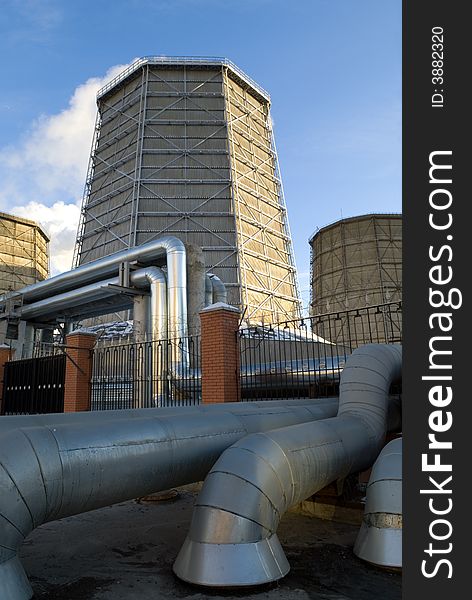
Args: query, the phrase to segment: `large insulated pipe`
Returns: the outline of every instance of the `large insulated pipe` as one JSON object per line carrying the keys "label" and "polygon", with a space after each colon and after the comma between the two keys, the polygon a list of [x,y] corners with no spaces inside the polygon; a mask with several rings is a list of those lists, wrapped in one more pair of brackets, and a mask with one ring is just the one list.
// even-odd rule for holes
{"label": "large insulated pipe", "polygon": [[[20,319],[29,320],[36,318],[47,318],[53,315],[61,315],[61,312],[74,307],[93,303],[118,293],[116,289],[110,286],[119,285],[119,279],[117,277],[99,281],[25,305],[21,309]],[[167,337],[167,290],[166,277],[160,268],[153,266],[148,266],[130,273],[130,282],[134,287],[150,289],[151,293],[151,330],[149,334],[155,336],[158,340]],[[179,319],[178,315],[173,315],[173,319]]]}
{"label": "large insulated pipe", "polygon": [[[142,354],[136,362],[137,409],[145,406],[150,397],[157,407],[165,396],[165,389],[167,382],[165,376],[167,344],[160,344],[159,341],[166,339],[168,330],[168,290],[166,276],[160,268],[153,266],[149,266],[130,273],[130,283],[137,288],[150,288],[151,295],[148,303],[143,296],[136,297],[141,303],[134,301],[134,307],[137,313],[139,306],[148,310],[148,314],[134,315],[138,316],[138,320],[144,320],[147,325],[145,339],[154,341],[150,347],[140,347]],[[181,354],[180,361],[185,360]]]}
{"label": "large insulated pipe", "polygon": [[385,446],[373,466],[366,492],[366,500],[363,521],[354,546],[354,553],[360,558],[376,565],[392,568],[402,568],[402,442],[401,438],[392,441]]}
{"label": "large insulated pipe", "polygon": [[[58,314],[73,307],[91,304],[110,296],[118,294],[117,290],[110,286],[119,284],[118,277],[101,281],[26,305],[21,310],[21,319],[46,318],[53,314]],[[149,338],[158,339],[163,339],[167,337],[167,288],[165,275],[161,269],[154,266],[149,266],[130,273],[130,283],[137,288],[151,289],[151,300],[149,306],[150,313],[145,320],[149,324],[150,330],[146,332]]]}
{"label": "large insulated pipe", "polygon": [[341,376],[338,417],[316,422],[306,423],[248,436],[224,452],[209,473],[196,503],[189,533],[174,564],[174,573],[183,580],[199,585],[232,587],[257,585],[277,580],[287,574],[289,566],[276,533],[280,519],[288,508],[312,495],[329,483],[370,467],[376,458],[385,439],[389,391],[391,384],[399,379],[401,374],[401,347],[396,345],[369,345],[357,349],[348,359]]}
{"label": "large insulated pipe", "polygon": [[[121,263],[126,262],[150,263],[163,256],[167,257],[167,271],[169,306],[169,332],[174,337],[182,337],[187,335],[187,298],[186,255],[184,243],[172,236],[166,236],[139,246],[124,250],[83,265],[72,270],[18,290],[22,295],[24,303],[28,303],[79,288],[102,279],[116,274]],[[0,295],[0,302],[4,299]]]}
{"label": "large insulated pipe", "polygon": [[23,427],[19,416],[17,428],[1,431],[0,440],[0,599],[27,600],[32,597],[32,591],[17,554],[20,544],[31,531],[43,523],[173,487],[202,480],[223,450],[248,433],[329,416],[336,410],[335,405],[318,406],[314,402],[312,406],[285,406],[278,409],[254,409],[247,405],[241,413],[229,405],[226,410],[198,410],[182,414],[163,414],[162,409],[136,412],[135,418],[108,419],[101,417],[84,419],[81,414],[50,415],[51,424],[31,426],[31,417],[25,417]]}
{"label": "large insulated pipe", "polygon": [[43,317],[46,318],[53,316],[61,317],[61,312],[71,308],[95,302],[104,298],[116,295],[116,291],[108,287],[109,284],[117,285],[119,281],[117,277],[112,279],[102,280],[88,285],[43,299],[30,304],[25,304],[20,310],[20,319],[26,321]]}
{"label": "large insulated pipe", "polygon": [[[167,318],[168,308],[168,289],[166,277],[161,269],[154,266],[150,266],[132,272],[130,276],[130,281],[133,286],[140,288],[145,288],[149,287],[151,293],[151,297],[149,309],[150,330],[147,334],[154,340],[161,340],[167,338],[168,328]],[[171,299],[169,296],[169,308],[171,305]],[[175,314],[170,318],[176,318]]]}
{"label": "large insulated pipe", "polygon": [[[273,413],[277,414],[281,409],[284,413],[285,408],[304,411],[305,407],[309,409],[316,407],[336,415],[338,408],[338,397],[331,397],[317,400],[301,399],[247,402],[221,403],[202,405],[159,407],[157,415],[162,416],[189,414],[216,414],[220,412],[231,412],[231,414],[250,414],[254,413],[268,415]],[[5,432],[20,427],[53,427],[69,422],[70,413],[51,413],[49,414],[21,415],[5,415],[0,418],[0,436]],[[76,423],[82,422],[85,426],[89,423],[97,423],[102,421],[129,420],[155,416],[157,408],[145,408],[140,410],[130,409],[123,409],[82,412],[75,414]]]}
{"label": "large insulated pipe", "polygon": [[[184,258],[183,265],[185,265],[185,245],[178,239],[171,236],[165,236],[156,240],[106,256],[92,262],[84,264],[74,269],[23,288],[16,291],[22,294],[25,302],[30,302],[37,299],[51,296],[68,290],[77,288],[117,273],[120,264],[124,262],[134,262],[151,263],[156,259],[167,255],[167,262],[181,263],[182,254]],[[181,255],[176,261],[176,255]]]}

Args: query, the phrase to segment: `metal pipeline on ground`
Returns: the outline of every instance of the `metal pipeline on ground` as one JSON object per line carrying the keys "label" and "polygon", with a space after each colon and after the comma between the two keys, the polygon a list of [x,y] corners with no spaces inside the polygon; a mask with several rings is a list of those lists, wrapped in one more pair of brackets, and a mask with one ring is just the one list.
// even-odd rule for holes
{"label": "metal pipeline on ground", "polygon": [[[70,271],[58,275],[16,291],[16,294],[21,295],[23,302],[22,314],[26,316],[26,307],[34,302],[46,299],[99,282],[117,274],[121,263],[149,264],[159,259],[165,258],[167,266],[168,304],[169,317],[168,330],[169,337],[187,337],[187,290],[186,253],[183,241],[169,235],[136,247],[127,249],[85,264]],[[0,297],[0,304],[6,300],[6,295]]]}
{"label": "metal pipeline on ground", "polygon": [[189,533],[174,564],[174,572],[182,579],[197,585],[232,587],[257,585],[277,580],[286,575],[290,568],[276,533],[281,516],[292,506],[312,495],[330,483],[370,467],[380,451],[386,435],[389,391],[391,384],[401,378],[401,346],[373,344],[356,349],[349,358],[341,375],[339,409],[335,418],[301,424],[247,436],[222,453],[208,475],[196,503]]}
{"label": "metal pipeline on ground", "polygon": [[366,500],[363,521],[354,546],[354,553],[360,558],[376,565],[392,568],[402,568],[402,439],[395,439],[388,443],[382,450],[374,464],[366,490]]}
{"label": "metal pipeline on ground", "polygon": [[29,600],[32,596],[32,590],[17,554],[21,542],[36,527],[46,522],[203,479],[221,453],[239,439],[250,433],[328,417],[336,413],[337,401],[331,401],[294,406],[289,404],[254,407],[247,403],[232,404],[221,407],[196,407],[192,410],[172,409],[152,409],[114,413],[82,413],[2,418],[0,432],[0,598],[11,600]]}

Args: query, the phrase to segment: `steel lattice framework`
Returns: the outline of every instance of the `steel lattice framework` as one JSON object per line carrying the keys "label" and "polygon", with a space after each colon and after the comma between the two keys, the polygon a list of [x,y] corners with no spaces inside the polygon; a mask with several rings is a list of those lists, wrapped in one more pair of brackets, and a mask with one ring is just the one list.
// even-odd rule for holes
{"label": "steel lattice framework", "polygon": [[229,289],[229,302],[242,308],[247,322],[276,321],[300,316],[300,304],[292,246],[271,123],[269,95],[229,60],[218,58],[186,58],[148,57],[136,61],[97,94],[98,111],[74,256],[74,267],[123,249],[144,243],[164,234],[173,235],[203,248],[207,268],[220,277]]}

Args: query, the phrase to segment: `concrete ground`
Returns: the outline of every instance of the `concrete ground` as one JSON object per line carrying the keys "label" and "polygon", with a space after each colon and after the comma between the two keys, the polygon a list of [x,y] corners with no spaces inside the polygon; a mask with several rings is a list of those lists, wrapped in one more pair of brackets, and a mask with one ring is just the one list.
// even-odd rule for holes
{"label": "concrete ground", "polygon": [[291,513],[286,514],[280,525],[278,533],[291,567],[289,575],[278,583],[258,589],[225,592],[198,588],[181,582],[173,575],[172,565],[189,527],[195,492],[186,487],[175,500],[149,503],[127,502],[44,525],[33,532],[23,544],[21,558],[34,589],[34,600],[157,600],[183,599],[190,600],[213,599],[296,600],[401,600],[401,575],[375,568],[357,559],[351,550],[359,527]]}

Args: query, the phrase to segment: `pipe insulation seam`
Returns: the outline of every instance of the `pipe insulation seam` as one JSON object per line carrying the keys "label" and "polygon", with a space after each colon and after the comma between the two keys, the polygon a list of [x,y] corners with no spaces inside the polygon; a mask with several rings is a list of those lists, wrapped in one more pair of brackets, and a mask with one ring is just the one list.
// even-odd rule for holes
{"label": "pipe insulation seam", "polygon": [[[326,406],[333,407],[336,415],[338,404],[338,397],[332,397],[314,401],[305,399],[250,402],[220,403],[204,405],[135,409],[122,409],[82,412],[73,414],[77,422],[103,421],[141,419],[146,417],[157,416],[179,415],[198,412],[204,413],[225,412],[244,414],[260,413],[261,409],[266,414],[283,411],[286,406],[292,410],[304,409],[316,414]],[[16,427],[53,426],[67,422],[70,418],[70,413],[53,413],[51,414],[21,415],[11,415],[3,416],[0,420],[0,436],[4,430],[8,431]]]}
{"label": "pipe insulation seam", "polygon": [[[255,433],[240,440],[231,448],[222,453],[208,475],[198,498],[189,533],[174,564],[174,571],[181,579],[198,585],[231,587],[256,585],[280,579],[288,572],[289,566],[276,535],[280,516],[291,506],[313,494],[331,482],[371,466],[380,451],[386,433],[389,387],[401,377],[401,346],[371,344],[356,350],[348,359],[341,375],[339,407],[336,417],[314,422],[289,426],[263,433]],[[249,554],[252,558],[251,569],[242,573],[241,566]]]}
{"label": "pipe insulation seam", "polygon": [[366,492],[366,500],[363,520],[354,545],[354,552],[359,558],[376,565],[393,568],[402,568],[402,438],[391,440],[384,448],[373,465]]}
{"label": "pipe insulation seam", "polygon": [[28,600],[33,594],[16,554],[23,539],[34,527],[46,522],[203,479],[222,452],[248,433],[335,415],[338,403],[334,400],[316,408],[289,405],[255,409],[247,406],[229,406],[217,409],[212,407],[179,412],[165,409],[151,409],[140,411],[120,411],[136,417],[107,419],[108,415],[75,413],[64,415],[48,415],[51,421],[49,425],[42,424],[45,418],[24,417],[24,428],[20,417],[6,417],[16,428],[0,427],[0,575],[0,598],[11,600]]}

